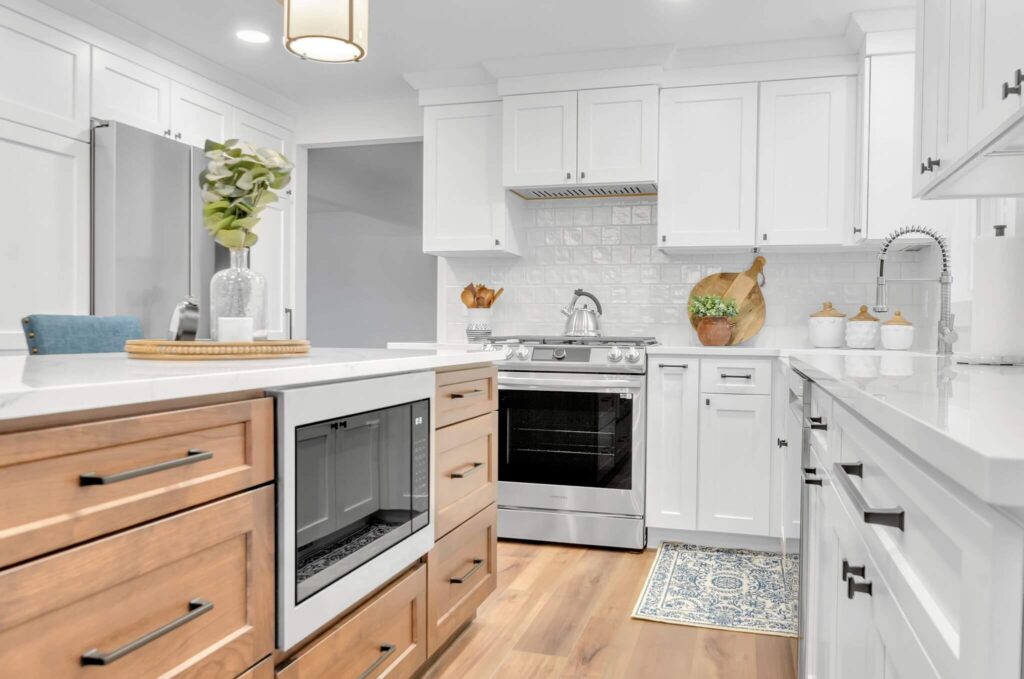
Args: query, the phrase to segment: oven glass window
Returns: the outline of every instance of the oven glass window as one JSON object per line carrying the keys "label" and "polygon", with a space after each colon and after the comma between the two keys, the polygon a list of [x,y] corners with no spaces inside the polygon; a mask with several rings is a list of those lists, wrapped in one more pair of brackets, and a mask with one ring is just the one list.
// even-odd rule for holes
{"label": "oven glass window", "polygon": [[503,481],[630,490],[632,486],[632,452],[633,402],[630,394],[601,394],[595,393],[504,390],[500,392],[499,478]]}
{"label": "oven glass window", "polygon": [[296,428],[296,603],[304,600],[427,525],[429,521],[429,400],[358,414]]}

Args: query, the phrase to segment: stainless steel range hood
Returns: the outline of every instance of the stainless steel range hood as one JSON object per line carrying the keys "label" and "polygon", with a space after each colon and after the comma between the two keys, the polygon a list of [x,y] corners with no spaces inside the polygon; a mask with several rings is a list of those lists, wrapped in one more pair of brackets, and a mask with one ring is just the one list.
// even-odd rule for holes
{"label": "stainless steel range hood", "polygon": [[634,197],[657,196],[657,185],[649,182],[597,185],[575,185],[509,189],[512,193],[526,200],[582,199]]}

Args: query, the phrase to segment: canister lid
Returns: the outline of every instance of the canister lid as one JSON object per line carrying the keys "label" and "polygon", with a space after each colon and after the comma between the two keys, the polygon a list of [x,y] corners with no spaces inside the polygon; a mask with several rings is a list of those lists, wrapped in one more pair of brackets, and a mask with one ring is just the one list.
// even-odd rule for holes
{"label": "canister lid", "polygon": [[859,313],[849,319],[851,322],[860,321],[878,321],[878,319],[870,314],[866,305],[861,305],[859,309]]}
{"label": "canister lid", "polygon": [[897,310],[894,314],[893,318],[885,322],[884,325],[891,326],[909,326],[913,325],[902,316],[901,311]]}
{"label": "canister lid", "polygon": [[812,318],[817,317],[845,317],[845,314],[834,308],[832,302],[824,302],[822,308],[811,315]]}

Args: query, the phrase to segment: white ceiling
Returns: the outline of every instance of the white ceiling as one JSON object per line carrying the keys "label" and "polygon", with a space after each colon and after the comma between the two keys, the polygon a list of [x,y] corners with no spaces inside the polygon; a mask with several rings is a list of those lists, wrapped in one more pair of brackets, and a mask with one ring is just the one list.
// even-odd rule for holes
{"label": "white ceiling", "polygon": [[[273,0],[44,0],[112,32],[112,17],[104,9],[236,72],[302,105],[410,98],[414,93],[401,75],[408,72],[478,68],[483,61],[644,46],[673,45],[682,49],[843,35],[851,11],[911,6],[913,0],[371,0],[370,44],[368,58],[360,64],[330,65],[303,62],[285,52],[281,44],[281,7]],[[240,43],[233,34],[241,28],[255,28],[271,34],[271,43],[260,45]],[[120,28],[133,28],[121,21]]]}

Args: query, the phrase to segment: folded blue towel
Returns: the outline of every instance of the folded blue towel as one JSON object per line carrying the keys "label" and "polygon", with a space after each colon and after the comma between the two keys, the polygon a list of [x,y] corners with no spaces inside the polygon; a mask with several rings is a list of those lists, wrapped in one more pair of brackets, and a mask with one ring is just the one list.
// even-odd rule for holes
{"label": "folded blue towel", "polygon": [[73,315],[31,315],[23,318],[23,327],[29,352],[34,355],[47,354],[103,353],[124,351],[125,340],[143,338],[140,320],[131,316],[102,317]]}

